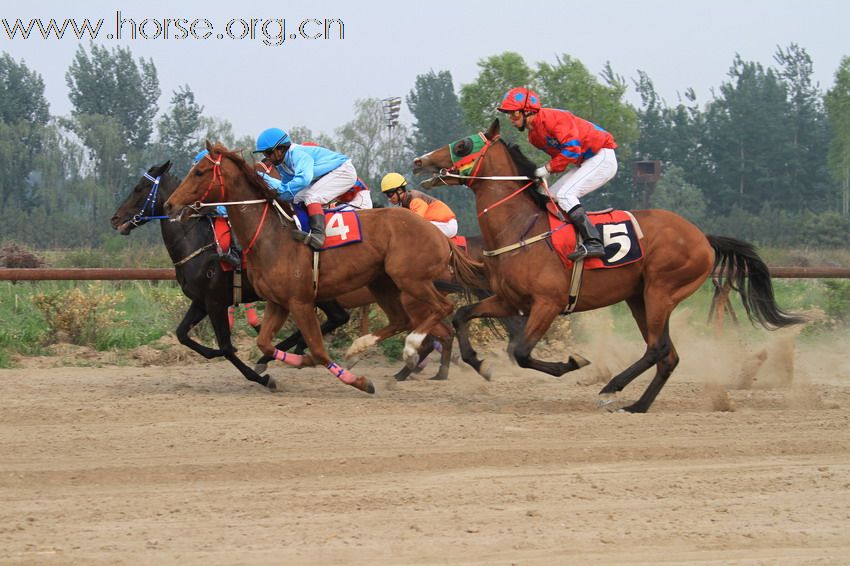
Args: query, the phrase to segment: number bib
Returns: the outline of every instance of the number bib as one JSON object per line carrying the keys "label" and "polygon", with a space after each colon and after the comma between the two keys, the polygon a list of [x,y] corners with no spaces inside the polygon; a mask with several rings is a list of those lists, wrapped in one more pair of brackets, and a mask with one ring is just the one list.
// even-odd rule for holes
{"label": "number bib", "polygon": [[[362,241],[362,235],[359,217],[355,211],[325,211],[325,242],[320,251],[360,242]],[[295,218],[297,227],[303,231],[309,231],[309,223],[306,213],[303,209],[299,209],[296,214]]]}
{"label": "number bib", "polygon": [[[635,218],[629,212],[616,210],[611,212],[588,213],[588,217],[598,229],[602,237],[606,254],[605,258],[588,258],[584,260],[585,269],[610,268],[618,267],[632,263],[642,258],[643,254],[640,241],[642,234]],[[564,224],[555,217],[550,214],[550,229],[553,230],[551,240],[559,256],[566,267],[571,268],[573,262],[566,258],[575,248],[577,240],[575,230],[572,224]]]}

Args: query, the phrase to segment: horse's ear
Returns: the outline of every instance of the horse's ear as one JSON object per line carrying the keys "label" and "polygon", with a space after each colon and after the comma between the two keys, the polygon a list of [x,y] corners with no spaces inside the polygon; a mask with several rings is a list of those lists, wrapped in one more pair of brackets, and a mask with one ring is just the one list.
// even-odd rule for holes
{"label": "horse's ear", "polygon": [[160,166],[159,173],[159,175],[163,175],[171,168],[172,164],[171,160],[168,160]]}
{"label": "horse's ear", "polygon": [[486,134],[486,137],[491,140],[498,136],[500,132],[500,121],[497,117],[491,124]]}
{"label": "horse's ear", "polygon": [[207,139],[205,142],[207,151],[211,153],[213,153],[213,147],[209,140]]}

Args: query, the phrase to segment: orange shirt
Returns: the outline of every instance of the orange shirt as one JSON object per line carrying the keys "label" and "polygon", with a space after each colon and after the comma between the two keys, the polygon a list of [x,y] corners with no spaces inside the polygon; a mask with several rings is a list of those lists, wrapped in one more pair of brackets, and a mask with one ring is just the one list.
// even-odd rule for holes
{"label": "orange shirt", "polygon": [[443,202],[427,194],[420,191],[411,189],[407,191],[403,202],[403,206],[430,221],[439,222],[447,222],[457,217],[450,208]]}

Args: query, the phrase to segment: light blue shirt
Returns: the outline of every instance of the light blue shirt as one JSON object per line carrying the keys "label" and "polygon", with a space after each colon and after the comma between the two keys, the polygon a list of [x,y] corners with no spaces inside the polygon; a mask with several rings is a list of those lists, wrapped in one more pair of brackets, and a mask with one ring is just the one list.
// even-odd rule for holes
{"label": "light blue shirt", "polygon": [[297,193],[310,185],[320,177],[336,169],[349,160],[347,156],[319,146],[305,146],[293,144],[285,154],[283,162],[276,167],[282,179],[278,181],[262,173],[261,175],[270,187],[276,190],[284,200],[291,201]]}

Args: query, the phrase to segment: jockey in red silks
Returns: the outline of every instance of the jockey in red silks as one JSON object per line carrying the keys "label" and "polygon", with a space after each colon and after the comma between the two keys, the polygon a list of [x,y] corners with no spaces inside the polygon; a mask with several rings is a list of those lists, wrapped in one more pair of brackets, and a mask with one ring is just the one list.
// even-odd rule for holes
{"label": "jockey in red silks", "polygon": [[525,86],[509,90],[498,106],[499,111],[508,114],[511,123],[520,131],[528,129],[528,141],[551,156],[550,162],[536,169],[534,176],[543,180],[551,173],[559,173],[566,170],[570,165],[575,166],[551,186],[560,207],[567,212],[569,218],[584,239],[568,257],[573,261],[586,257],[604,257],[605,253],[599,232],[589,220],[579,198],[602,186],[615,176],[618,168],[615,150],[617,146],[612,135],[598,126],[567,111],[541,107],[539,96]]}

